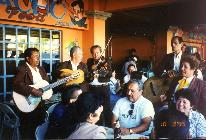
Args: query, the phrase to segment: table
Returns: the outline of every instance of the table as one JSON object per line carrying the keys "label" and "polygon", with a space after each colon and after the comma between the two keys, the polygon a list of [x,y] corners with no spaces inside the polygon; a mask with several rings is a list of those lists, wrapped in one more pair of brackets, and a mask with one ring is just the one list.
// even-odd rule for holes
{"label": "table", "polygon": [[[141,137],[144,137],[149,139],[149,136],[145,136],[140,134],[132,134],[130,135],[124,135],[123,134],[122,139],[137,139]],[[104,127],[107,133],[106,138],[109,139],[114,139],[114,133],[112,128]]]}

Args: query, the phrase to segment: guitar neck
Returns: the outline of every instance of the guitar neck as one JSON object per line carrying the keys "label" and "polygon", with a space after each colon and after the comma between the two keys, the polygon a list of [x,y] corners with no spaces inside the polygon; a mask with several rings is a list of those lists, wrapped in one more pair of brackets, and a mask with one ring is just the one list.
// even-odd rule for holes
{"label": "guitar neck", "polygon": [[100,69],[98,67],[106,63],[106,60],[104,58],[103,61],[101,57],[100,59],[96,65],[96,69]]}
{"label": "guitar neck", "polygon": [[69,78],[70,77],[65,77],[67,78],[64,78],[60,80],[58,80],[58,81],[48,85],[42,88],[41,88],[44,92],[48,90],[56,87],[62,84],[66,83]]}

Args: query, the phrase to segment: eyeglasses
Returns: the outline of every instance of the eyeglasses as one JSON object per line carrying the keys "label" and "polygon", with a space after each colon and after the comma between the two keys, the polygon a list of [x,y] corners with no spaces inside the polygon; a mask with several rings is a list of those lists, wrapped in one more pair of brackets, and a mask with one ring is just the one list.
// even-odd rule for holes
{"label": "eyeglasses", "polygon": [[133,103],[129,106],[132,108],[128,111],[128,113],[130,116],[133,114],[134,107],[134,104]]}

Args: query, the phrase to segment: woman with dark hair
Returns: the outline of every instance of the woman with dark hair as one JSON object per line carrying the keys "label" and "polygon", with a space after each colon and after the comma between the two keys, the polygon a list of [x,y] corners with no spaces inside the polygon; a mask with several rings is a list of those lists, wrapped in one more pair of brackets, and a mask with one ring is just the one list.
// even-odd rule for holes
{"label": "woman with dark hair", "polygon": [[103,110],[103,106],[102,105],[95,97],[92,93],[88,92],[87,92],[80,95],[76,103],[77,113],[76,117],[78,117],[78,122],[79,122],[75,129],[72,133],[67,139],[106,139],[106,131],[103,126],[99,126],[94,124],[98,121]]}
{"label": "woman with dark hair", "polygon": [[183,88],[187,88],[191,89],[195,91],[195,97],[197,101],[197,102],[196,106],[198,111],[204,115],[206,118],[206,82],[196,78],[196,71],[198,67],[199,63],[199,62],[195,57],[191,56],[186,56],[182,59],[181,63],[180,76],[176,77],[172,82],[170,86],[169,91],[165,97],[165,95],[161,95],[160,97],[162,101],[166,101],[166,99],[169,103],[169,107],[173,107],[174,109],[176,101],[174,97],[175,97],[175,92]]}
{"label": "woman with dark hair", "polygon": [[180,111],[172,110],[164,109],[166,110],[162,110],[157,114],[155,115],[154,124],[154,138],[161,139],[161,138],[172,139],[188,139],[189,137],[189,128],[190,124],[189,123],[188,117],[181,112]]}
{"label": "woman with dark hair", "polygon": [[206,121],[204,117],[201,113],[198,112],[193,110],[193,109],[195,105],[196,99],[194,91],[190,89],[183,89],[178,91],[177,91],[175,95],[176,103],[176,109],[183,113],[187,116],[189,117],[190,126],[190,130],[189,128],[191,138],[206,138]]}
{"label": "woman with dark hair", "polygon": [[[53,139],[60,138],[58,139],[66,138],[68,135],[71,128],[73,127],[72,124],[73,123],[75,123],[75,109],[76,109],[74,104],[80,94],[82,94],[82,91],[80,86],[76,84],[74,84],[69,86],[68,86],[61,95],[61,102],[55,106],[55,107],[49,118],[49,125],[48,130],[46,136],[46,138],[51,139],[49,138]],[[73,122],[71,123],[67,123],[69,122]],[[64,131],[61,130],[64,129]]]}

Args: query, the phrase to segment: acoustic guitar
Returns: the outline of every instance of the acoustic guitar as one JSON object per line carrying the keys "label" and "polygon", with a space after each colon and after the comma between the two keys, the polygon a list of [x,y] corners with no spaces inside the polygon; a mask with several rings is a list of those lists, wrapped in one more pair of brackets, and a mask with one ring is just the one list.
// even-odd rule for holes
{"label": "acoustic guitar", "polygon": [[81,83],[84,81],[84,72],[81,70],[80,69],[75,71],[68,69],[62,69],[60,70],[61,72],[60,77],[66,77],[70,75],[75,72],[78,72],[79,76],[78,74],[78,78],[68,81],[67,80],[66,86],[74,84]]}
{"label": "acoustic guitar", "polygon": [[[20,94],[14,91],[13,92],[13,98],[15,103],[19,110],[23,112],[27,112],[27,113],[32,111],[37,107],[41,100],[45,100],[49,99],[52,95],[53,93],[52,88],[54,88],[62,84],[67,83],[67,84],[80,83],[82,82],[82,75],[83,71],[82,70],[72,71],[70,70],[71,73],[66,77],[51,84],[44,80],[38,82],[34,85],[30,85],[30,86],[36,88],[36,89],[40,89],[44,92],[43,93],[42,97],[38,97],[31,95],[30,95],[27,97]],[[70,82],[67,82],[68,81]]]}

